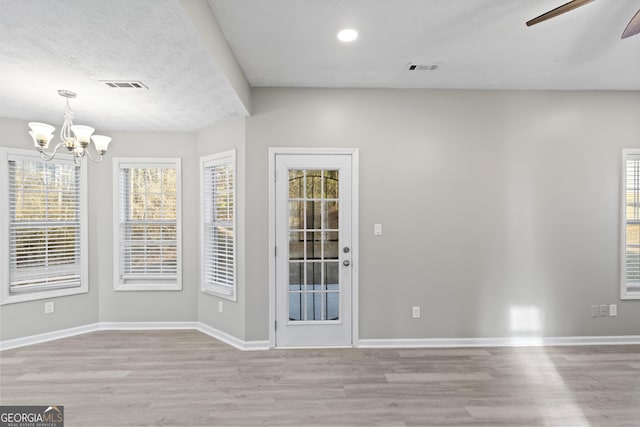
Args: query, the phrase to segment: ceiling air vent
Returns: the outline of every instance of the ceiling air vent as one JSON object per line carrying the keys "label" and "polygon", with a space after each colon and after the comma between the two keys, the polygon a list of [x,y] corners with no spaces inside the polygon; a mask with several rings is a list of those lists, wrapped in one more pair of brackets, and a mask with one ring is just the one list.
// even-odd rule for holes
{"label": "ceiling air vent", "polygon": [[408,72],[409,71],[434,71],[438,69],[440,64],[436,63],[428,64],[421,64],[409,63],[407,67]]}
{"label": "ceiling air vent", "polygon": [[146,85],[140,81],[113,80],[100,80],[100,82],[111,88],[123,88],[144,89],[149,89]]}

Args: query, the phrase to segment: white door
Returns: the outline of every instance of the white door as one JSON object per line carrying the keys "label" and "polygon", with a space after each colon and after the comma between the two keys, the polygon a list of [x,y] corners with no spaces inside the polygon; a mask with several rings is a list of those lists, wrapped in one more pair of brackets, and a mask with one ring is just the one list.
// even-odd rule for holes
{"label": "white door", "polygon": [[352,226],[352,184],[351,180],[352,156],[347,154],[329,155],[305,155],[277,154],[275,159],[276,179],[275,189],[276,233],[276,323],[275,327],[276,347],[315,346],[348,346],[352,344]]}

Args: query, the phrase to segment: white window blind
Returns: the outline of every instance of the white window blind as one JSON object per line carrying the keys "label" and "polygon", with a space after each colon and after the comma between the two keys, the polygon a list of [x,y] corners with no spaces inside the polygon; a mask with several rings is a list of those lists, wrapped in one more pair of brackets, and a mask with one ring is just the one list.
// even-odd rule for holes
{"label": "white window blind", "polygon": [[118,246],[119,256],[117,289],[126,289],[129,283],[131,289],[175,289],[180,282],[180,235],[179,212],[179,169],[176,163],[168,162],[159,163],[133,162],[120,162],[118,172],[119,202]]}
{"label": "white window blind", "polygon": [[621,298],[626,299],[640,299],[640,149],[623,150],[623,203],[622,210],[623,214],[622,229],[622,271]]}
{"label": "white window blind", "polygon": [[213,292],[221,296],[235,300],[236,278],[235,199],[235,150],[203,158],[202,163],[203,238],[202,240],[203,282],[202,286],[203,290]]}
{"label": "white window blind", "polygon": [[9,243],[10,273],[9,294],[76,287],[80,287],[82,275],[81,258],[81,214],[80,191],[80,168],[71,162],[57,161],[45,162],[36,158],[32,159],[9,155],[8,159],[9,195]]}

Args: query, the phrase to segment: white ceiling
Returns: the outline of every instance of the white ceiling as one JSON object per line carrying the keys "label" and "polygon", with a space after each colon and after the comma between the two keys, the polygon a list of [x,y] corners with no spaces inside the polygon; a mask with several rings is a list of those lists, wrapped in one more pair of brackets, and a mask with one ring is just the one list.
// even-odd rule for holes
{"label": "white ceiling", "polygon": [[[208,0],[238,60],[252,86],[309,87],[469,88],[476,89],[587,89],[640,90],[640,35],[620,41],[622,30],[640,6],[640,0],[600,0],[529,29],[523,22],[567,1],[554,0]],[[244,116],[247,112],[178,0],[0,0],[0,116],[61,124],[64,102],[55,91],[63,88],[78,92],[78,98],[71,101],[78,123],[91,125],[100,130],[194,131],[229,117]],[[139,80],[150,86],[148,90],[110,89],[97,82],[104,79]],[[335,39],[338,29],[351,26],[360,32],[360,39],[346,46]],[[441,64],[436,72],[405,71],[408,62]]]}
{"label": "white ceiling", "polygon": [[[208,0],[251,84],[257,86],[436,88],[504,89],[595,89],[640,90],[640,35],[622,40],[621,35],[628,22],[640,7],[640,0],[599,0],[556,18],[529,28],[525,26],[526,21],[566,2],[567,0],[226,0]],[[357,29],[361,37],[352,44],[342,44],[335,39],[337,31],[349,27]],[[436,72],[407,72],[406,67],[409,62],[442,64]]]}

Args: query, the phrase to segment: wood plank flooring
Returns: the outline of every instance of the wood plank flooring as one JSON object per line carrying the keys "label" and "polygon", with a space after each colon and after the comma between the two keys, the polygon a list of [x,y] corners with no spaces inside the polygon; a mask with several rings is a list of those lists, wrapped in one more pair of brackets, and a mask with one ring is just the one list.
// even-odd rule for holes
{"label": "wood plank flooring", "polygon": [[515,426],[640,426],[640,346],[609,346],[522,348],[273,350],[269,351],[241,352],[196,331],[101,331],[0,353],[0,405],[64,405],[66,426],[167,425],[330,425]]}

